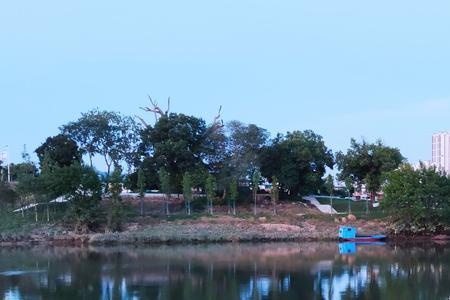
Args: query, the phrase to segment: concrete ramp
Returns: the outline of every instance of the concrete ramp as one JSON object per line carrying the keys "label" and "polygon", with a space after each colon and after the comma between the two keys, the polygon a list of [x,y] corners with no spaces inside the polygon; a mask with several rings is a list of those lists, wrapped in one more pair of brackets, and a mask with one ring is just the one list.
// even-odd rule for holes
{"label": "concrete ramp", "polygon": [[306,201],[310,202],[310,204],[314,206],[320,211],[323,213],[328,214],[337,214],[337,211],[329,205],[327,204],[320,204],[320,202],[313,196],[304,196],[302,199]]}

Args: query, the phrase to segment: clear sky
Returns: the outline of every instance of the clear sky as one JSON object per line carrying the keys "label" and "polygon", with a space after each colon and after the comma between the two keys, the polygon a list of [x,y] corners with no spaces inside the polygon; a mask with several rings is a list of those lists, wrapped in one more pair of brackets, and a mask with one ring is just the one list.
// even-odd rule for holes
{"label": "clear sky", "polygon": [[210,121],[222,104],[224,121],[236,119],[261,126],[273,133],[309,129],[321,134],[334,151],[347,149],[351,137],[364,137],[370,141],[380,138],[386,143],[399,148],[411,162],[431,158],[431,133],[450,129],[450,2],[446,0],[437,1],[395,0],[363,1],[359,0],[265,1],[97,1],[29,1],[19,0],[0,2],[0,148],[8,144],[12,161],[20,162],[23,143],[31,153],[48,136],[57,134],[59,126],[78,118],[81,113],[96,107],[132,115],[138,114],[152,121],[153,117],[140,111],[139,106],[148,105],[147,92],[163,104],[169,95],[172,99],[172,111],[196,115]]}

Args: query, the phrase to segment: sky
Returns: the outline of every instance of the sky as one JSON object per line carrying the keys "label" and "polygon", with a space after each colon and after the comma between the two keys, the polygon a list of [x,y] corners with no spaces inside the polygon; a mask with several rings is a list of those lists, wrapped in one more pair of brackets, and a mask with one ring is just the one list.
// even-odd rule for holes
{"label": "sky", "polygon": [[0,1],[0,152],[7,144],[11,162],[20,162],[24,144],[31,153],[49,136],[59,134],[58,127],[76,119],[83,113],[95,108],[117,111],[127,115],[138,115],[152,122],[153,116],[138,109],[149,104],[147,93],[164,106],[167,97],[171,96],[171,111],[191,114],[211,122],[221,104],[223,121],[238,120],[268,129],[272,133],[310,129],[322,135],[328,147],[335,151],[348,149],[351,137],[373,141],[380,139],[390,146],[397,147],[410,162],[431,159],[431,133],[450,130],[450,2],[446,0],[436,1],[398,0],[394,1],[326,0],[304,1],[300,0],[178,1],[29,1]]}

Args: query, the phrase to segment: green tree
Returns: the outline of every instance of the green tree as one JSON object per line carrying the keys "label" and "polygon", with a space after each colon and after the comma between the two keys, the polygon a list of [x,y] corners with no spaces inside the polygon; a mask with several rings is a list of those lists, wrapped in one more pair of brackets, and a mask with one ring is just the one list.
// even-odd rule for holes
{"label": "green tree", "polygon": [[99,203],[101,199],[101,182],[95,170],[89,167],[80,166],[77,171],[79,176],[77,182],[78,180],[77,188],[71,191],[67,196],[71,204],[67,216],[68,220],[73,221],[75,225],[75,230],[81,232],[87,232],[98,225],[99,213]]}
{"label": "green tree", "polygon": [[192,178],[189,172],[185,172],[182,182],[183,191],[183,195],[185,203],[186,212],[189,216],[191,213],[191,207],[192,195],[192,191],[193,185]]}
{"label": "green tree", "polygon": [[398,149],[385,146],[380,140],[373,144],[370,144],[363,140],[360,144],[351,138],[351,145],[345,154],[339,151],[336,155],[336,161],[339,171],[338,177],[341,181],[350,178],[358,185],[365,184],[367,188],[371,193],[371,199],[380,189],[384,173],[394,170],[405,160]]}
{"label": "green tree", "polygon": [[265,178],[278,177],[281,190],[287,190],[289,195],[292,197],[316,192],[323,183],[322,177],[325,175],[326,167],[333,168],[333,156],[331,152],[325,145],[321,136],[309,130],[301,132],[301,131],[288,132],[285,136],[279,134],[273,139],[269,145],[263,147],[260,153],[261,169],[262,174]]}
{"label": "green tree", "polygon": [[133,118],[114,112],[106,111],[101,111],[95,109],[81,115],[77,121],[71,122],[61,127],[62,133],[68,136],[79,144],[80,148],[89,155],[90,164],[92,167],[92,158],[97,154],[102,156],[107,167],[107,173],[109,178],[111,166],[119,167],[121,162],[125,162],[129,168],[137,162],[138,158],[138,153],[137,148],[139,144],[139,138],[140,130]]}
{"label": "green tree", "polygon": [[232,121],[227,124],[226,129],[228,138],[227,141],[227,154],[229,162],[227,162],[227,166],[229,166],[231,175],[239,180],[244,180],[251,183],[251,177],[255,169],[260,167],[259,153],[263,146],[266,144],[270,134],[264,129],[252,124],[248,125],[238,121]]}
{"label": "green tree", "polygon": [[397,169],[388,173],[386,177],[386,183],[383,189],[385,194],[382,204],[396,221],[405,225],[417,226],[421,228],[435,228],[440,226],[440,224],[449,224],[450,210],[450,180],[446,175],[438,173],[434,168],[422,168],[416,171],[409,164],[403,164]]}
{"label": "green tree", "polygon": [[324,185],[325,185],[326,190],[328,193],[330,197],[330,214],[334,213],[333,212],[333,203],[334,185],[334,180],[332,175],[330,173],[326,178]]}
{"label": "green tree", "polygon": [[272,180],[271,197],[273,208],[273,213],[276,214],[277,212],[277,204],[279,200],[279,182],[277,177],[273,175]]}
{"label": "green tree", "polygon": [[261,178],[261,174],[259,170],[255,170],[252,177],[252,186],[254,202],[254,215],[258,214],[257,213],[257,195]]}
{"label": "green tree", "polygon": [[144,172],[141,167],[140,169],[139,167],[138,174],[137,183],[138,187],[140,203],[140,215],[143,216],[144,214],[144,205],[145,189],[146,180]]}
{"label": "green tree", "polygon": [[159,174],[160,188],[161,192],[165,194],[166,195],[165,200],[165,211],[166,215],[169,215],[169,204],[171,197],[172,188],[171,187],[171,176],[169,172],[164,168],[159,169]]}
{"label": "green tree", "polygon": [[110,203],[108,211],[107,221],[107,225],[108,231],[113,232],[120,231],[124,217],[124,210],[121,196],[120,195],[122,191],[122,186],[121,169],[116,167],[113,172],[111,178],[110,183],[109,181],[110,187],[109,191],[110,193]]}
{"label": "green tree", "polygon": [[55,164],[60,167],[69,166],[76,162],[81,163],[82,158],[82,154],[77,145],[76,142],[67,136],[62,134],[60,134],[53,137],[48,137],[44,143],[39,147],[35,151],[38,157],[41,167],[41,169],[46,167],[42,166],[45,161],[49,161]]}
{"label": "green tree", "polygon": [[207,201],[208,206],[207,204],[208,212],[212,215],[213,213],[213,201],[215,197],[216,185],[216,181],[215,177],[211,174],[208,174],[206,181],[205,186]]}
{"label": "green tree", "polygon": [[233,215],[236,215],[236,202],[239,195],[238,190],[238,180],[235,178],[233,178],[230,183],[230,194],[229,198],[231,202],[232,210]]}

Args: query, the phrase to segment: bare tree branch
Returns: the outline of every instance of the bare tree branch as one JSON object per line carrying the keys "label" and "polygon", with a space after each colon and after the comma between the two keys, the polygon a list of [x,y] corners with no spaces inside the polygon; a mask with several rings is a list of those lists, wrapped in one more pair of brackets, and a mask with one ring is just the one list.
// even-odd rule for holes
{"label": "bare tree branch", "polygon": [[155,116],[155,121],[158,121],[158,114],[160,118],[168,115],[170,107],[170,98],[169,96],[168,102],[168,106],[166,111],[164,113],[163,111],[158,105],[158,103],[152,99],[150,95],[148,95],[148,97],[152,105],[152,107],[139,107],[144,111],[149,112],[153,112]]}
{"label": "bare tree branch", "polygon": [[145,121],[144,119],[137,115],[134,116],[137,118],[138,118],[144,127],[148,127],[148,125]]}
{"label": "bare tree branch", "polygon": [[219,109],[218,114],[216,115],[210,128],[211,131],[213,132],[220,129],[224,127],[224,124],[222,119],[221,118],[221,112],[222,106],[220,106]]}

